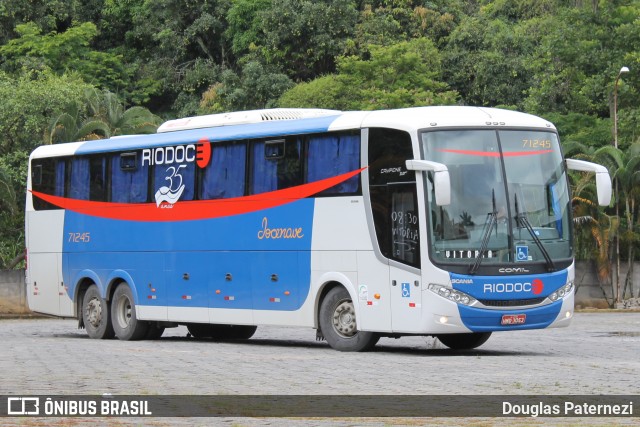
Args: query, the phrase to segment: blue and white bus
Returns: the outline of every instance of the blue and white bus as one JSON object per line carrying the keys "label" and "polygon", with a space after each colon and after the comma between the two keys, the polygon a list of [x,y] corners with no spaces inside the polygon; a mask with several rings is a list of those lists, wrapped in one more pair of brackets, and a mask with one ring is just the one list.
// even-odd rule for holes
{"label": "blue and white bus", "polygon": [[283,325],[315,328],[331,347],[345,352],[371,349],[381,336],[423,335],[436,337],[451,349],[470,349],[483,344],[493,332],[567,326],[574,311],[574,269],[568,169],[595,172],[599,204],[609,204],[612,183],[604,166],[563,158],[556,128],[544,119],[522,113],[497,109],[449,106],[361,112],[302,109],[279,109],[229,113],[167,121],[153,134],[37,147],[30,157],[26,206],[27,277],[28,301],[32,311],[77,319],[92,338],[142,339],[159,337],[167,327],[185,325],[195,338],[249,339],[259,325]]}

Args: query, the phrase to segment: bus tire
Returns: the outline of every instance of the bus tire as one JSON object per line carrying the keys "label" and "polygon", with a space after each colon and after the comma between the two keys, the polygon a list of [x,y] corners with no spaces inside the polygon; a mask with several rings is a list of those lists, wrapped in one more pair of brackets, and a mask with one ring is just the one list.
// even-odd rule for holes
{"label": "bus tire", "polygon": [[467,350],[477,348],[486,342],[492,334],[491,332],[486,332],[482,333],[473,333],[451,334],[441,334],[436,336],[443,344],[453,350]]}
{"label": "bus tire", "polygon": [[148,323],[137,319],[135,305],[133,295],[129,286],[123,282],[118,285],[113,295],[111,303],[111,315],[113,327],[116,337],[124,341],[144,339],[148,331]]}
{"label": "bus tire", "polygon": [[350,295],[344,287],[339,286],[331,289],[323,299],[319,311],[319,324],[321,332],[328,343],[333,349],[341,351],[366,351],[372,349],[379,339],[379,335],[372,332],[358,331],[357,326],[354,306]]}
{"label": "bus tire", "polygon": [[84,293],[82,304],[82,317],[85,328],[90,338],[95,339],[109,339],[115,336],[110,316],[110,308],[107,302],[101,297],[99,289],[94,283]]}

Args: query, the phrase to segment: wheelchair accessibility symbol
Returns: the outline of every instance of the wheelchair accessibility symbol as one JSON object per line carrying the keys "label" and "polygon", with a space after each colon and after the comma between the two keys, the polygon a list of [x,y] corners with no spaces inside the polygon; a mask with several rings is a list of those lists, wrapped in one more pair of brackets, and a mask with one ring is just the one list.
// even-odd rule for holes
{"label": "wheelchair accessibility symbol", "polygon": [[410,284],[408,283],[402,283],[402,297],[405,298],[409,298],[410,296],[411,291]]}
{"label": "wheelchair accessibility symbol", "polygon": [[528,251],[528,246],[516,246],[516,261],[527,261],[529,260]]}

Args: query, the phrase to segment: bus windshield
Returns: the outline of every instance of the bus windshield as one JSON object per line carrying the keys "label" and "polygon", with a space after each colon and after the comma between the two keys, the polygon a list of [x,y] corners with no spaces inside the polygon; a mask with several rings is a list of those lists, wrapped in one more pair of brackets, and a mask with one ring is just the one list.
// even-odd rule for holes
{"label": "bus windshield", "polygon": [[425,159],[445,164],[449,170],[451,185],[451,204],[446,206],[439,206],[435,203],[431,178],[427,179],[426,187],[428,192],[431,257],[435,263],[468,264],[473,274],[473,264],[546,263],[549,269],[553,269],[553,259],[569,259],[572,255],[570,236],[568,185],[557,135],[547,130],[452,130],[423,132],[421,136],[422,150]]}

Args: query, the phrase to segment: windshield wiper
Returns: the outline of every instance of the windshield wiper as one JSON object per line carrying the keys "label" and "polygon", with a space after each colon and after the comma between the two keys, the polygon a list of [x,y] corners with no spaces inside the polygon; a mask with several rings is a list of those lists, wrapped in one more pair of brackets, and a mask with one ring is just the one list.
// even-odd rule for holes
{"label": "windshield wiper", "polygon": [[496,190],[492,189],[492,212],[488,212],[485,222],[483,230],[483,236],[479,253],[475,260],[475,262],[469,269],[469,274],[473,275],[476,273],[481,264],[484,254],[487,249],[490,238],[490,234],[495,226],[497,232],[497,213],[495,195],[495,191]]}
{"label": "windshield wiper", "polygon": [[555,265],[548,252],[536,234],[527,217],[525,213],[519,211],[517,194],[515,194],[516,223],[527,229],[533,240],[537,246],[540,250],[546,262],[547,270],[550,271],[555,271],[556,269]]}

